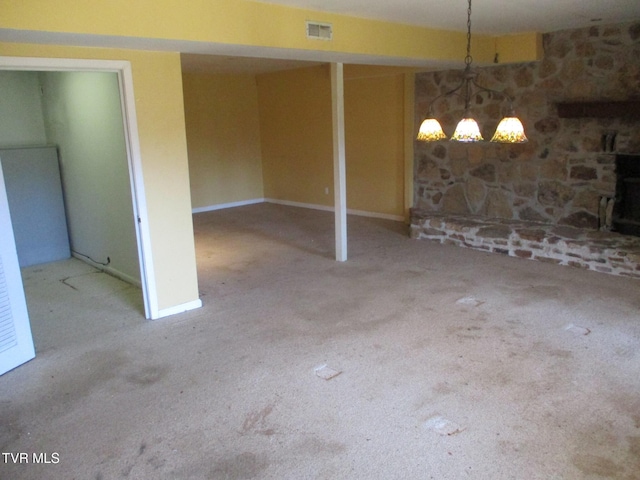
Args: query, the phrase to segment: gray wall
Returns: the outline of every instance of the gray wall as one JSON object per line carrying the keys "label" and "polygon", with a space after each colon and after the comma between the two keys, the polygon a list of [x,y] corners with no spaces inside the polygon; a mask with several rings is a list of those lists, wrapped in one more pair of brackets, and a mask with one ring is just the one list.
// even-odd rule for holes
{"label": "gray wall", "polygon": [[50,147],[22,147],[10,149],[0,149],[0,158],[20,268],[24,267],[66,259],[70,258],[70,249],[60,176],[57,149],[51,145]]}
{"label": "gray wall", "polygon": [[39,83],[39,77],[37,72],[22,72],[0,71],[0,147],[8,147],[42,145],[46,143],[46,137]]}
{"label": "gray wall", "polygon": [[114,274],[134,283],[141,283],[127,158],[117,75],[108,73],[74,72],[0,72],[0,84],[4,97],[13,97],[17,100],[0,102],[0,118],[16,117],[22,127],[0,128],[5,134],[0,140],[0,146],[35,145],[46,143],[58,145],[71,249],[102,263],[110,259],[108,269]]}

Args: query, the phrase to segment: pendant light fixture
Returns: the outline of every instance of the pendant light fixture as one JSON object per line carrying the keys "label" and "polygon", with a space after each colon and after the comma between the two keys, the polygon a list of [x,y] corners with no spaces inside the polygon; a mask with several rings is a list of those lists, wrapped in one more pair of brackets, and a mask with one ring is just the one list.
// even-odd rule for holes
{"label": "pendant light fixture", "polygon": [[417,139],[421,141],[434,141],[443,140],[447,138],[439,122],[433,115],[433,105],[438,101],[444,98],[455,94],[464,98],[465,106],[464,114],[450,139],[459,142],[478,142],[484,140],[477,123],[470,114],[471,100],[475,95],[487,93],[490,95],[495,94],[507,100],[509,104],[509,114],[501,120],[490,142],[507,143],[522,143],[527,142],[522,123],[515,115],[512,97],[503,92],[483,87],[477,83],[477,73],[472,70],[471,43],[471,0],[468,0],[467,21],[467,53],[465,59],[465,67],[461,83],[455,88],[436,97],[429,105],[428,116],[421,124],[418,134]]}

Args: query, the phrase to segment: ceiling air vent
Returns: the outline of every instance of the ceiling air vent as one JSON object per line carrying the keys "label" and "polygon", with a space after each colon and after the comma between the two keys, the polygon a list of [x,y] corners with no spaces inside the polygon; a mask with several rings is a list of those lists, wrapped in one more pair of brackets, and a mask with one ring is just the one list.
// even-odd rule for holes
{"label": "ceiling air vent", "polygon": [[306,26],[307,38],[313,39],[328,40],[332,40],[332,24],[328,23],[324,23],[307,21]]}

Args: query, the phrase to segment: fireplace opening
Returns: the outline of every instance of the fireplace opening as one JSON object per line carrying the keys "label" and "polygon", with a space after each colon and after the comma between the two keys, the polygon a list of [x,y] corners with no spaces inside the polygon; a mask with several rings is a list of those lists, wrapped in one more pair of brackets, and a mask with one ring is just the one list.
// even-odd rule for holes
{"label": "fireplace opening", "polygon": [[612,222],[612,230],[624,234],[640,236],[640,155],[616,155],[616,191]]}

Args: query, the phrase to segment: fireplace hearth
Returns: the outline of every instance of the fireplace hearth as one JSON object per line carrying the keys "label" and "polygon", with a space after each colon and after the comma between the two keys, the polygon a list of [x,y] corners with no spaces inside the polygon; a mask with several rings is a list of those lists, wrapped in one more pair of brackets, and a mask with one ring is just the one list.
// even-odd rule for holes
{"label": "fireplace hearth", "polygon": [[640,155],[616,155],[616,191],[612,223],[612,230],[623,234],[640,236]]}

